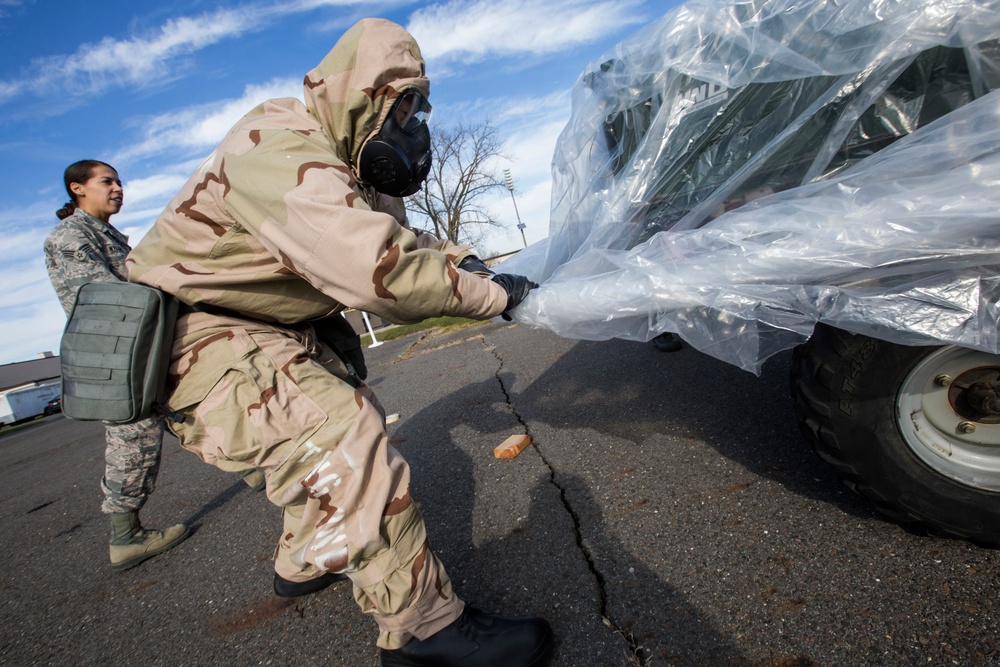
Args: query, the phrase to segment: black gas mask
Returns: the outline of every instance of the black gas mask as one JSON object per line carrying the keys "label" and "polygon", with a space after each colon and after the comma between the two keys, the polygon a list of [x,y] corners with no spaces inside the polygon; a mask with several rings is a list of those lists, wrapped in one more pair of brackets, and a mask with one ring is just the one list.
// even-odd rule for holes
{"label": "black gas mask", "polygon": [[379,192],[391,196],[402,197],[416,193],[427,176],[431,166],[431,138],[427,123],[431,114],[431,106],[425,97],[418,91],[412,89],[403,93],[394,103],[379,132],[365,143],[359,155],[359,176],[362,181]]}

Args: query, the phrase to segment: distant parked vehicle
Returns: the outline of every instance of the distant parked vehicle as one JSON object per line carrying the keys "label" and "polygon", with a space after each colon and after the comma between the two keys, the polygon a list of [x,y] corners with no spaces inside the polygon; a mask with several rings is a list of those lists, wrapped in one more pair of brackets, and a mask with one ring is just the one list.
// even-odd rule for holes
{"label": "distant parked vehicle", "polygon": [[61,386],[59,382],[40,385],[34,384],[10,389],[0,394],[0,425],[9,425],[30,420],[44,414],[48,403],[52,400],[61,396]]}
{"label": "distant parked vehicle", "polygon": [[61,413],[62,409],[61,404],[61,397],[57,397],[47,403],[44,409],[43,414],[45,416]]}

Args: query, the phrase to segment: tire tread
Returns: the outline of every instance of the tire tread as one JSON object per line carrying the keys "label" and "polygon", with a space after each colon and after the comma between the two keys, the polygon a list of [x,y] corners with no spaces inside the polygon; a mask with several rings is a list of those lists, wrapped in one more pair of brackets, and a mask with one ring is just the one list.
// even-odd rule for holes
{"label": "tire tread", "polygon": [[[793,351],[790,384],[794,409],[802,433],[819,457],[833,468],[841,482],[848,488],[874,505],[884,516],[916,532],[944,537],[957,537],[988,546],[1000,546],[1000,531],[986,534],[973,528],[971,523],[968,529],[917,512],[903,504],[902,499],[876,488],[851,460],[853,453],[838,440],[836,419],[840,394],[840,369],[847,368],[857,359],[865,342],[875,340],[820,324],[811,339]],[[893,344],[876,341],[880,351]]]}

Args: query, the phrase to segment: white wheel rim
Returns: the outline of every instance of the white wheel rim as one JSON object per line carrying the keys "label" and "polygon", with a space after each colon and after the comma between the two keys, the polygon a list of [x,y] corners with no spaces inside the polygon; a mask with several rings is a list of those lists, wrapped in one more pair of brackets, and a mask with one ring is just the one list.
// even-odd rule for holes
{"label": "white wheel rim", "polygon": [[902,384],[897,399],[897,422],[905,443],[918,458],[935,471],[959,483],[982,490],[1000,491],[1000,425],[978,421],[956,411],[954,395],[960,388],[947,383],[969,375],[995,370],[1000,377],[1000,356],[958,347],[943,347],[924,357],[911,371]]}

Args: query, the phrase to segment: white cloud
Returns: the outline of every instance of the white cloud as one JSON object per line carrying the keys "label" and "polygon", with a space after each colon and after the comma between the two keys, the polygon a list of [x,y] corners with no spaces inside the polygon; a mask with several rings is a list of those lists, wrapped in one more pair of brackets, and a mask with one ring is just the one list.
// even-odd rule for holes
{"label": "white cloud", "polygon": [[367,4],[370,0],[299,0],[286,6],[285,11],[291,12],[306,11],[322,7],[339,6],[349,6],[363,4]]}
{"label": "white cloud", "polygon": [[[23,10],[23,6],[26,3],[21,0],[0,0],[0,19],[4,19],[13,14],[18,14],[19,10]],[[32,4],[33,0],[27,3],[28,4]]]}
{"label": "white cloud", "polygon": [[50,285],[39,285],[36,291],[38,298],[30,307],[19,308],[12,311],[0,306],[0,315],[3,319],[4,325],[3,331],[0,335],[0,364],[33,359],[40,353],[48,351],[58,353],[61,334],[67,319]]}
{"label": "white cloud", "polygon": [[509,191],[495,194],[495,201],[485,202],[498,218],[510,222],[510,228],[507,234],[494,234],[489,243],[490,247],[499,251],[512,250],[524,246],[520,233],[515,226],[518,213],[525,228],[525,235],[529,244],[546,237],[549,229],[551,193],[551,161],[557,139],[565,124],[565,119],[552,119],[547,122],[530,125],[509,135],[506,144],[506,152],[512,157],[512,161],[500,166],[510,170],[515,186],[516,212]]}
{"label": "white cloud", "polygon": [[435,111],[434,123],[453,124],[472,118],[487,118],[499,131],[505,142],[504,152],[511,156],[511,162],[502,166],[510,169],[522,178],[549,178],[551,161],[557,137],[570,118],[571,108],[571,90],[563,89],[545,95],[498,98],[481,98]]}
{"label": "white cloud", "polygon": [[544,3],[533,0],[511,0],[504,2],[489,0],[453,0],[447,3],[428,6],[415,12],[407,28],[417,40],[426,59],[460,59],[471,63],[491,57],[521,54],[550,54],[603,38],[625,27],[643,22],[638,9],[642,4],[636,0],[614,0],[607,2],[588,0],[550,0]]}
{"label": "white cloud", "polygon": [[4,252],[2,266],[4,271],[0,278],[5,287],[11,284],[6,271],[14,266],[14,273],[20,280],[22,264],[41,257],[43,244],[46,235],[57,222],[55,211],[62,204],[41,201],[22,207],[0,210],[0,228],[4,241]]}
{"label": "white cloud", "polygon": [[[159,84],[178,75],[171,69],[179,59],[189,56],[208,46],[266,28],[270,18],[311,11],[323,7],[346,6],[365,4],[364,0],[300,0],[296,2],[285,2],[244,6],[238,9],[223,9],[195,16],[183,16],[169,19],[156,29],[143,34],[121,39],[106,37],[97,42],[82,44],[75,53],[38,58],[26,68],[22,78],[0,81],[0,103],[8,102],[29,91],[42,96],[56,91],[61,95],[92,95],[120,85],[140,87],[149,84]],[[0,13],[4,6],[17,7],[20,3],[9,0],[0,0]],[[398,4],[391,0],[382,4]]]}
{"label": "white cloud", "polygon": [[174,110],[152,118],[132,121],[146,129],[144,138],[120,151],[113,157],[114,161],[125,162],[142,157],[173,152],[189,153],[193,150],[211,149],[218,144],[232,126],[244,115],[254,107],[268,99],[286,97],[303,98],[301,79],[274,79],[267,83],[247,86],[240,98]]}
{"label": "white cloud", "polygon": [[32,358],[42,351],[57,351],[65,316],[45,271],[42,244],[46,230],[34,236],[26,232],[8,240],[12,247],[29,246],[23,256],[12,262],[5,262],[3,266],[3,277],[4,289],[0,294],[0,319],[4,323],[0,335],[0,364]]}
{"label": "white cloud", "polygon": [[21,93],[24,88],[24,83],[20,81],[8,82],[0,81],[0,101],[13,98]]}
{"label": "white cloud", "polygon": [[58,204],[54,200],[46,201],[34,195],[29,198],[29,204],[10,206],[8,201],[6,208],[0,208],[0,229],[5,234],[9,234],[12,229],[18,229],[32,226],[41,221],[51,220],[55,224],[55,212],[61,203],[69,199],[60,185],[56,198],[63,198]]}
{"label": "white cloud", "polygon": [[505,152],[511,160],[498,162],[497,170],[510,169],[515,186],[514,200],[508,190],[496,192],[482,204],[498,219],[509,223],[506,231],[491,231],[482,245],[484,251],[505,252],[523,247],[524,241],[516,226],[518,219],[525,225],[525,237],[529,245],[547,237],[550,217],[551,187],[551,163],[557,139],[569,119],[570,111],[570,90],[562,90],[544,96],[477,100],[473,105],[476,111],[462,112],[466,115],[476,115],[479,110],[488,109],[494,113],[491,120],[500,130],[505,139]]}
{"label": "white cloud", "polygon": [[116,219],[117,222],[126,219],[130,215],[134,215],[133,210],[151,203],[158,204],[170,199],[176,194],[187,179],[191,169],[180,170],[176,169],[169,169],[144,178],[125,180],[123,184],[123,189],[125,193],[125,207]]}
{"label": "white cloud", "polygon": [[12,285],[29,278],[30,270],[25,270],[26,265],[32,264],[43,255],[43,245],[48,232],[55,226],[56,220],[55,216],[51,215],[52,223],[46,227],[31,228],[18,231],[12,234],[6,234],[4,240],[5,250],[3,267],[4,271],[3,280],[4,287],[2,295],[9,296]]}
{"label": "white cloud", "polygon": [[40,243],[33,258],[22,266],[24,270],[10,273],[5,282],[5,287],[0,297],[0,305],[4,308],[15,308],[36,303],[40,300],[55,299],[55,293],[45,269],[43,252]]}
{"label": "white cloud", "polygon": [[565,124],[565,120],[552,120],[548,122],[538,124],[510,135],[507,142],[507,150],[514,158],[515,166],[508,167],[513,173],[518,174],[523,178],[536,179],[547,179],[551,177],[551,163],[557,139]]}
{"label": "white cloud", "polygon": [[252,12],[221,10],[197,17],[182,17],[168,20],[155,35],[148,39],[138,38],[123,40],[104,39],[96,45],[83,45],[75,56],[64,62],[63,71],[70,75],[86,73],[96,76],[117,72],[130,83],[141,83],[142,79],[156,72],[165,61],[172,57],[193,52],[227,38],[242,34],[257,27],[257,20]]}
{"label": "white cloud", "polygon": [[152,34],[123,39],[105,38],[96,43],[82,44],[74,54],[45,57],[33,62],[29,68],[30,73],[20,80],[0,81],[0,89],[4,94],[0,100],[8,100],[29,89],[40,95],[57,91],[61,94],[92,94],[104,90],[110,86],[123,84],[140,86],[169,76],[168,64],[171,59],[188,55],[204,47],[258,28],[260,19],[258,13],[242,10],[221,10],[199,16],[170,19]]}
{"label": "white cloud", "polygon": [[517,122],[524,122],[530,119],[549,118],[557,118],[568,121],[571,104],[571,89],[555,90],[547,95],[530,97],[509,98],[502,103],[494,105],[498,112],[493,118],[498,122],[512,121]]}

